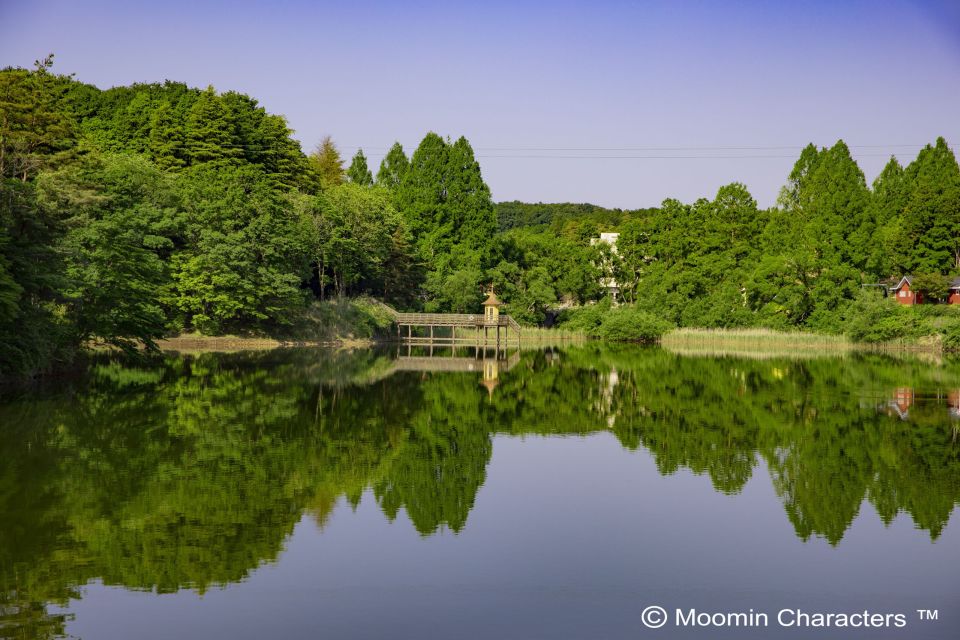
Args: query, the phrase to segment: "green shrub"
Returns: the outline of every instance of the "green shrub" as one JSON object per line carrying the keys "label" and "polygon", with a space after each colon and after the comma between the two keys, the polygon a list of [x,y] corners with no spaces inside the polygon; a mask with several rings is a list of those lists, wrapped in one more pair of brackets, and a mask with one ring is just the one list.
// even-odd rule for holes
{"label": "green shrub", "polygon": [[392,314],[386,306],[374,299],[365,297],[353,298],[344,297],[321,301],[315,301],[295,317],[290,325],[277,330],[271,335],[279,339],[302,341],[334,341],[344,339],[367,339],[388,335],[392,322]]}
{"label": "green shrub", "polygon": [[910,337],[917,337],[917,330],[921,320],[920,315],[912,313],[913,309],[905,308],[891,299],[882,297],[877,291],[863,291],[848,308],[845,316],[844,329],[849,338],[856,342],[876,343],[902,339]]}
{"label": "green shrub", "polygon": [[945,323],[942,327],[942,345],[944,349],[953,350],[960,350],[960,318],[954,318]]}
{"label": "green shrub", "polygon": [[612,305],[610,298],[605,298],[595,304],[590,304],[577,308],[564,310],[557,319],[557,326],[570,331],[581,331],[589,335],[595,335],[601,324],[605,315],[610,312]]}
{"label": "green shrub", "polygon": [[671,329],[672,325],[648,312],[640,310],[634,307],[624,306],[610,310],[604,317],[596,333],[599,337],[612,341],[633,342],[655,342],[665,333]]}

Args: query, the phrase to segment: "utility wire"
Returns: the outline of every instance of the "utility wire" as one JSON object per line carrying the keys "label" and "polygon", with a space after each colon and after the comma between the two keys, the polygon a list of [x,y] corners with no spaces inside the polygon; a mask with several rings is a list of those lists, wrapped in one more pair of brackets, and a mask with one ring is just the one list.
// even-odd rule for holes
{"label": "utility wire", "polygon": [[[615,159],[796,159],[797,155],[618,155],[614,156],[586,155],[476,155],[475,158],[488,159]],[[852,154],[853,157],[887,157],[888,154]]]}
{"label": "utility wire", "polygon": [[[796,150],[805,148],[807,144],[799,145],[767,145],[721,146],[652,146],[630,147],[486,147],[478,146],[473,148],[477,151],[512,152],[571,152],[575,151],[618,152],[649,151],[755,151]],[[857,145],[847,144],[848,148],[874,149],[913,148],[924,148],[930,142],[919,144],[873,144]],[[361,149],[375,151],[388,151],[390,147],[351,145],[337,145],[344,149]]]}

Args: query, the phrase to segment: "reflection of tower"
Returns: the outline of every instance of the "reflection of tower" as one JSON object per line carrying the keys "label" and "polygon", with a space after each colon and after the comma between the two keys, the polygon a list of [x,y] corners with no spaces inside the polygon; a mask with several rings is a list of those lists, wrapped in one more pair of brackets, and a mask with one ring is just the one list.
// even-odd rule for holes
{"label": "reflection of tower", "polygon": [[892,409],[898,414],[901,419],[906,419],[914,402],[914,391],[912,387],[900,387],[895,390],[893,400],[889,403]]}
{"label": "reflection of tower", "polygon": [[499,382],[498,378],[499,372],[499,361],[495,358],[493,359],[485,359],[483,362],[483,377],[482,384],[488,389],[488,397],[492,399],[493,392]]}
{"label": "reflection of tower", "polygon": [[948,393],[949,412],[952,418],[960,419],[960,389],[956,389]]}

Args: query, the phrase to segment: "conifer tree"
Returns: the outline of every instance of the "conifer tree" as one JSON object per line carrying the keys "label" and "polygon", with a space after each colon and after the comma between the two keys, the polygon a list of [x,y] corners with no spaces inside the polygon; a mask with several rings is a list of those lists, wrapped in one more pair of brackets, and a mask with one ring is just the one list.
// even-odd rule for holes
{"label": "conifer tree", "polygon": [[910,192],[903,215],[905,234],[913,245],[912,269],[923,273],[946,273],[960,268],[960,169],[953,153],[941,136],[933,146],[927,145],[905,171],[905,176]]}
{"label": "conifer tree", "polygon": [[326,136],[318,145],[309,158],[311,165],[319,176],[322,188],[326,189],[344,183],[344,172],[342,160],[340,153],[330,136]]}
{"label": "conifer tree", "polygon": [[239,157],[244,153],[234,138],[234,127],[230,113],[211,85],[198,96],[188,112],[185,127],[186,152],[191,164],[195,164]]}
{"label": "conifer tree", "polygon": [[156,165],[162,169],[176,169],[185,165],[184,154],[185,155],[183,129],[180,123],[175,121],[172,109],[169,103],[163,101],[153,113],[150,120],[150,127],[148,141],[148,149],[151,157]]}
{"label": "conifer tree", "polygon": [[842,139],[822,154],[822,161],[814,175],[811,186],[813,193],[810,198],[812,212],[821,223],[814,226],[816,237],[821,237],[821,251],[835,263],[845,262],[859,269],[863,268],[867,261],[873,229],[867,214],[869,191],[863,174]]}
{"label": "conifer tree", "polygon": [[395,142],[381,162],[376,178],[377,184],[385,187],[391,190],[395,190],[399,188],[409,170],[410,162],[406,156],[402,147],[399,142]]}
{"label": "conifer tree", "polygon": [[833,147],[818,150],[811,144],[805,148],[790,174],[788,185],[781,191],[780,204],[802,229],[801,245],[810,249],[830,264],[838,264],[846,259],[860,268],[867,262],[867,248],[872,231],[865,216],[870,195],[863,174],[851,156],[847,146],[841,139]]}
{"label": "conifer tree", "polygon": [[483,180],[479,164],[475,159],[472,147],[465,137],[461,137],[449,148],[448,173],[446,192],[446,207],[453,227],[455,242],[485,255],[488,245],[498,229],[489,188]]}
{"label": "conifer tree", "polygon": [[350,166],[347,171],[347,176],[350,182],[363,186],[369,186],[373,184],[373,177],[371,172],[368,167],[367,161],[362,149],[359,149],[353,158]]}
{"label": "conifer tree", "polygon": [[254,136],[261,151],[259,160],[266,171],[287,186],[298,186],[309,192],[316,191],[316,184],[310,171],[308,162],[298,143],[291,137],[293,133],[284,117],[270,114],[266,114],[259,123]]}
{"label": "conifer tree", "polygon": [[905,241],[902,216],[908,193],[904,170],[895,157],[891,158],[873,184],[868,211],[875,230],[866,270],[877,278],[906,274],[908,269],[910,248]]}
{"label": "conifer tree", "polygon": [[398,191],[396,197],[398,208],[404,215],[410,228],[416,239],[421,255],[428,258],[449,250],[449,239],[452,232],[452,226],[445,216],[446,178],[449,149],[447,144],[437,133],[429,132],[412,155],[410,166]]}

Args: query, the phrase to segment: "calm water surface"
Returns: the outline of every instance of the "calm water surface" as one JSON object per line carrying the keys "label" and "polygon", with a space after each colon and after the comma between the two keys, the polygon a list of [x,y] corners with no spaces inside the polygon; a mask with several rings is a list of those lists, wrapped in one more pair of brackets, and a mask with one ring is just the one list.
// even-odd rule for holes
{"label": "calm water surface", "polygon": [[[304,350],[174,357],[152,364],[95,363],[86,378],[0,401],[0,637],[163,638],[939,638],[960,638],[960,533],[953,513],[960,496],[960,362],[864,355],[802,360],[679,356],[661,349],[585,347],[524,352],[499,363],[467,353],[432,359],[375,353]],[[799,629],[778,627],[776,613],[786,608],[812,613],[903,613],[905,629]],[[771,626],[756,628],[677,628],[675,609],[709,612],[766,612]],[[663,606],[671,618],[659,631],[644,628],[640,613],[650,605]],[[920,622],[916,609],[938,610],[937,622]]]}

